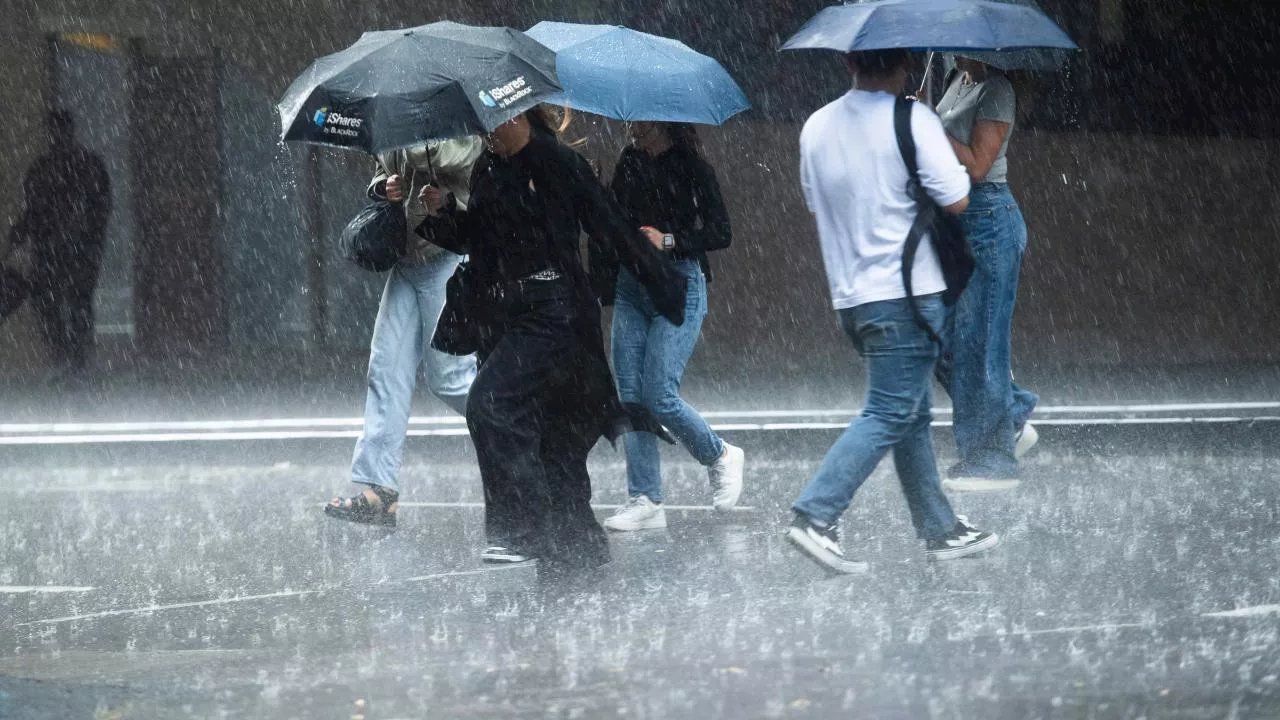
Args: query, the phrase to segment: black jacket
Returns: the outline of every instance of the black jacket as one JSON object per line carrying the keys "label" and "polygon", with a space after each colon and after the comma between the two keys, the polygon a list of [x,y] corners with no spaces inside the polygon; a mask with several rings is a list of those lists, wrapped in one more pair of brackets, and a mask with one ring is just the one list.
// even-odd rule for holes
{"label": "black jacket", "polygon": [[[454,253],[467,254],[478,275],[491,284],[512,282],[544,269],[556,270],[564,275],[578,275],[604,304],[611,302],[616,267],[625,267],[649,288],[658,310],[675,324],[682,323],[684,315],[684,279],[663,254],[652,248],[635,223],[627,218],[602,186],[585,158],[550,136],[536,130],[528,146],[508,160],[487,151],[477,162],[472,176],[470,205],[466,211],[456,209],[425,221],[419,230],[428,240]],[[579,250],[581,232],[587,232],[589,270],[583,267]]]}
{"label": "black jacket", "polygon": [[[599,294],[614,289],[599,276],[607,268],[622,265],[647,287],[659,312],[676,324],[683,323],[687,281],[665,256],[651,246],[640,231],[625,219],[584,158],[549,135],[536,130],[530,143],[518,154],[506,159],[487,152],[478,160],[472,177],[470,202],[465,212],[454,207],[436,217],[429,217],[418,229],[428,240],[452,252],[468,255],[480,286],[508,286],[544,269],[558,272],[569,283],[576,308],[574,330],[581,351],[561,360],[578,377],[581,393],[577,396],[590,427],[613,440],[619,432],[637,428],[661,433],[661,426],[638,407],[622,407],[606,358],[600,319]],[[489,309],[478,309],[482,324],[497,319],[492,327],[500,327],[510,320],[495,300]],[[584,229],[588,235],[591,273],[583,266],[579,240]],[[501,328],[491,339],[500,343]]]}
{"label": "black jacket", "polygon": [[611,193],[636,226],[651,226],[674,236],[675,246],[672,254],[677,258],[698,260],[708,280],[712,278],[707,252],[729,248],[732,240],[731,225],[714,169],[701,156],[675,147],[655,157],[636,147],[627,147],[618,162],[611,184]]}

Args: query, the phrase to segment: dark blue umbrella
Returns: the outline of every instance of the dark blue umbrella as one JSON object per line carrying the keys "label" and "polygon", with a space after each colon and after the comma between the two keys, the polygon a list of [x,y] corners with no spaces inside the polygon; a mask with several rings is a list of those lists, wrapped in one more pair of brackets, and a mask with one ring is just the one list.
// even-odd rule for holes
{"label": "dark blue umbrella", "polygon": [[282,126],[282,139],[350,148],[376,154],[436,139],[488,132],[560,90],[555,78],[555,53],[518,31],[499,27],[473,27],[450,22],[440,22],[416,28],[365,33],[354,45],[338,53],[317,59],[289,88],[278,105]]}
{"label": "dark blue umbrella", "polygon": [[580,110],[620,120],[682,122],[718,125],[750,106],[746,97],[733,79],[715,59],[697,52],[678,41],[617,26],[589,25],[541,21],[526,34],[557,52],[556,69],[563,93],[549,100]]}
{"label": "dark blue umbrella", "polygon": [[[1053,48],[1030,48],[1019,50],[993,51],[971,51],[957,54],[1006,71],[1019,70],[1048,71],[1060,69],[1076,50]],[[1039,5],[1033,0],[998,0],[1004,2],[1027,6],[1040,10]]]}
{"label": "dark blue umbrella", "polygon": [[988,0],[869,0],[823,9],[783,45],[783,50],[824,49],[845,52],[890,49],[928,50],[949,52],[1018,50],[1030,48],[1077,49],[1077,45],[1044,13],[1032,6]]}

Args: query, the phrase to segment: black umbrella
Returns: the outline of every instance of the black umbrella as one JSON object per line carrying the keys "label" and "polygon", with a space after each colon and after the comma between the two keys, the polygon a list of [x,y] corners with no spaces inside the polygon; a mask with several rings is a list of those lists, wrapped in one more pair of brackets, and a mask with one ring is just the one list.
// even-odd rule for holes
{"label": "black umbrella", "polygon": [[373,154],[423,143],[428,140],[488,132],[561,90],[555,75],[555,53],[517,30],[497,27],[473,27],[451,22],[439,22],[411,29],[365,33],[353,46],[315,61],[288,89],[278,105],[282,124],[282,139],[357,149]]}

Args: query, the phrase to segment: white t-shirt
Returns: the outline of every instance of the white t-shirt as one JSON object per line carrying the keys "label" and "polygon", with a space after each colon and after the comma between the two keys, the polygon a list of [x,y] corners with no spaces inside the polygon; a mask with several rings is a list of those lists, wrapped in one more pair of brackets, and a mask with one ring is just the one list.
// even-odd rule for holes
{"label": "white t-shirt", "polygon": [[[902,256],[906,238],[917,214],[917,205],[908,192],[909,176],[897,144],[894,126],[895,97],[887,93],[853,90],[814,113],[806,122],[800,137],[801,179],[806,202],[816,219],[834,308],[845,309],[868,303],[907,297],[901,275]],[[968,173],[955,156],[936,114],[915,102],[911,120],[921,181],[928,194],[944,208],[966,198],[970,188]],[[913,293],[918,296],[945,291],[945,281],[931,241],[925,237],[917,253],[912,277]]]}

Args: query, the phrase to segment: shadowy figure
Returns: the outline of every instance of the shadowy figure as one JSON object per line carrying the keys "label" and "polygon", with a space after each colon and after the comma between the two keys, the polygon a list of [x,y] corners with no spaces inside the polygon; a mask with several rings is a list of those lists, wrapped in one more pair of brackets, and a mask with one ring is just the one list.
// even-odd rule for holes
{"label": "shadowy figure", "polygon": [[23,182],[24,210],[13,237],[18,244],[29,244],[32,260],[30,300],[38,318],[53,364],[62,370],[77,374],[86,368],[93,345],[94,325],[92,302],[100,268],[107,225],[111,208],[110,179],[104,162],[91,151],[76,142],[72,116],[64,111],[53,111],[46,118],[50,148],[29,167]]}

